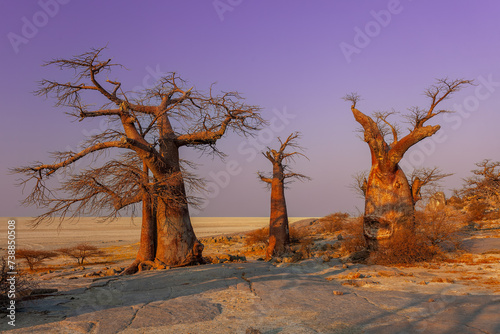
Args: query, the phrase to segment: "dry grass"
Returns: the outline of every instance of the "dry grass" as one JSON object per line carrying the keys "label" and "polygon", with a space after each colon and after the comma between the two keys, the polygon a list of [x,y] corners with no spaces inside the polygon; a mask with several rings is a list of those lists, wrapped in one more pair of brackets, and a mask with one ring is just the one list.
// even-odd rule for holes
{"label": "dry grass", "polygon": [[388,265],[397,265],[401,264],[406,265],[413,264],[417,262],[427,262],[432,260],[442,253],[437,247],[430,245],[426,239],[419,233],[414,233],[408,230],[402,229],[395,232],[392,238],[380,245],[378,250],[372,254],[370,261],[375,264]]}
{"label": "dry grass", "polygon": [[263,243],[267,245],[269,236],[269,229],[270,228],[267,227],[263,228],[248,232],[245,239],[244,238],[245,245],[250,246],[251,246],[255,245],[259,243]]}
{"label": "dry grass", "polygon": [[347,219],[349,218],[349,214],[345,213],[337,212],[324,217],[319,219],[319,223],[321,224],[321,229],[317,232],[322,233],[333,233],[341,231],[345,228],[345,224],[347,223]]}
{"label": "dry grass", "polygon": [[499,280],[495,278],[491,277],[487,279],[480,283],[483,283],[481,284],[494,285],[500,285],[500,280]]}
{"label": "dry grass", "polygon": [[460,249],[462,241],[462,229],[467,223],[467,216],[458,211],[451,209],[442,209],[444,210],[432,211],[428,210],[424,211],[417,211],[415,214],[415,223],[417,231],[430,245],[453,250]]}
{"label": "dry grass", "polygon": [[344,223],[344,231],[347,233],[342,242],[340,252],[343,255],[345,255],[360,251],[366,248],[366,242],[363,235],[363,221],[362,217]]}
{"label": "dry grass", "polygon": [[444,278],[442,277],[436,277],[432,278],[431,282],[444,283],[454,283],[455,281],[453,279],[445,277]]}
{"label": "dry grass", "polygon": [[497,263],[500,261],[500,257],[492,255],[493,256],[475,255],[476,254],[463,253],[456,257],[452,258],[448,258],[444,259],[445,262],[452,263],[458,263],[468,265],[473,265],[484,264]]}
{"label": "dry grass", "polygon": [[446,209],[437,211],[416,211],[415,231],[410,231],[406,229],[402,229],[396,230],[392,238],[381,244],[379,250],[372,255],[370,261],[376,264],[389,265],[410,265],[420,262],[429,262],[438,259],[444,259],[445,255],[445,251],[455,251],[461,248],[463,234],[461,232],[467,221],[466,216],[453,209]]}
{"label": "dry grass", "polygon": [[305,241],[306,239],[310,239],[312,237],[311,236],[307,228],[299,228],[292,226],[289,231],[290,237],[290,242],[293,244],[301,243]]}
{"label": "dry grass", "polygon": [[[6,307],[10,301],[9,297],[11,284],[7,280],[12,276],[8,273],[9,271],[8,264],[5,258],[0,258],[0,308],[3,313],[7,311]],[[29,294],[32,289],[36,287],[37,283],[27,277],[27,276],[21,269],[16,269],[17,275],[15,275],[15,289],[16,299],[22,298]]]}

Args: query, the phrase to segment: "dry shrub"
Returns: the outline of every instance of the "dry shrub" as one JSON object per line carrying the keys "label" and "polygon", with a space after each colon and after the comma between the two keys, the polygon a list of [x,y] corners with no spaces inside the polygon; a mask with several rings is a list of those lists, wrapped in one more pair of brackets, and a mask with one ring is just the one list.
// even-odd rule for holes
{"label": "dry shrub", "polygon": [[370,259],[374,264],[389,265],[409,265],[418,262],[426,262],[431,260],[441,253],[438,247],[431,245],[422,234],[413,232],[406,229],[399,229],[401,230],[396,230],[392,237],[379,245],[379,249],[372,254]]}
{"label": "dry shrub", "polygon": [[359,217],[348,222],[343,223],[346,234],[342,242],[341,249],[340,248],[341,254],[345,255],[360,251],[366,248],[366,243],[365,239],[363,235],[363,217]]}
{"label": "dry shrub", "polygon": [[75,246],[66,248],[61,248],[56,251],[62,255],[64,255],[76,259],[78,265],[82,265],[86,258],[103,256],[105,254],[104,251],[100,250],[95,246],[86,243],[82,243]]}
{"label": "dry shrub", "polygon": [[34,270],[34,267],[40,265],[44,260],[52,258],[57,256],[58,254],[56,252],[50,251],[37,250],[23,249],[19,249],[16,251],[16,255],[20,258],[24,259],[28,265],[30,269],[30,270]]}
{"label": "dry shrub", "polygon": [[304,228],[290,227],[289,231],[290,241],[292,243],[299,243],[299,244],[304,242],[304,240],[309,238],[309,234],[307,228]]}
{"label": "dry shrub", "polygon": [[298,248],[295,248],[293,257],[294,261],[297,261],[310,258],[312,255],[312,249],[314,245],[314,241],[307,228],[303,228],[291,227],[289,232],[290,234],[290,240],[291,244],[298,245]]}
{"label": "dry shrub", "polygon": [[312,254],[312,249],[314,245],[314,241],[310,238],[302,238],[299,243],[300,247],[295,253],[294,256],[294,260],[301,260],[311,258]]}
{"label": "dry shrub", "polygon": [[251,246],[259,243],[263,243],[267,245],[269,236],[269,229],[270,228],[267,227],[263,228],[248,232],[244,241],[247,246]]}
{"label": "dry shrub", "polygon": [[319,232],[326,233],[332,233],[340,231],[344,229],[344,226],[346,222],[349,217],[349,214],[345,213],[338,212],[336,213],[331,214],[319,219],[319,221],[322,225],[322,230]]}
{"label": "dry shrub", "polygon": [[377,251],[372,254],[371,261],[378,264],[392,265],[399,264],[408,265],[420,262],[427,262],[444,255],[444,251],[453,251],[460,248],[462,240],[462,235],[461,230],[465,225],[467,220],[465,215],[456,210],[444,208],[446,209],[433,211],[429,210],[423,211],[417,211],[415,215],[415,232],[404,229],[396,230],[392,238],[382,243]]}
{"label": "dry shrub", "polygon": [[491,277],[487,279],[483,282],[482,282],[483,284],[494,285],[500,285],[500,281],[498,279]]}
{"label": "dry shrub", "polygon": [[489,207],[490,206],[486,203],[481,201],[472,201],[467,207],[467,212],[469,216],[469,219],[473,221],[480,221],[485,219],[487,215],[486,212]]}
{"label": "dry shrub", "polygon": [[[8,274],[9,270],[8,263],[4,258],[0,258],[0,308],[3,312],[7,312],[6,306],[8,306],[10,299],[9,297],[11,284],[7,279],[11,278],[12,274]],[[26,276],[23,271],[16,268],[15,282],[16,300],[29,294],[30,292],[36,285],[33,281]]]}
{"label": "dry shrub", "polygon": [[466,216],[458,211],[443,209],[444,210],[432,211],[417,211],[415,215],[415,223],[417,231],[421,236],[425,240],[432,246],[438,246],[450,250],[455,250],[460,248],[462,240],[461,230],[465,225],[467,220]]}

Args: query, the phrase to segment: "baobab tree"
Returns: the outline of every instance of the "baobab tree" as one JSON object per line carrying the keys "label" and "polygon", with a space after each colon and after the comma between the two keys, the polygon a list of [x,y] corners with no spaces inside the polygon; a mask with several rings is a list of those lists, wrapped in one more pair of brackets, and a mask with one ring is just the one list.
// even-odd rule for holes
{"label": "baobab tree", "polygon": [[[112,70],[121,65],[100,59],[104,47],[67,59],[56,59],[45,63],[70,71],[73,75],[70,81],[42,80],[37,95],[55,96],[56,105],[68,108],[69,114],[81,121],[98,117],[108,119],[112,127],[89,138],[78,152],[57,152],[53,163],[45,164],[38,162],[14,170],[25,175],[22,184],[34,183],[33,188],[25,203],[49,206],[48,211],[36,219],[37,223],[59,215],[63,218],[72,211],[73,217],[82,212],[100,212],[110,208],[112,217],[119,211],[139,202],[143,202],[143,220],[140,249],[137,259],[127,271],[132,273],[142,261],[153,261],[157,264],[174,266],[202,262],[202,244],[197,240],[191,224],[188,208],[189,200],[186,190],[186,174],[182,169],[179,149],[183,147],[194,147],[210,153],[224,155],[216,147],[217,141],[229,131],[242,135],[250,135],[266,122],[260,117],[260,107],[245,104],[238,92],[225,92],[214,96],[211,87],[207,94],[185,87],[185,82],[174,73],[162,77],[154,87],[137,94],[125,91],[118,80],[104,80],[103,72],[109,77]],[[117,159],[112,159],[102,166],[86,169],[72,176],[60,188],[67,193],[52,192],[45,183],[56,172],[62,173],[85,157],[91,157],[112,150],[129,153]],[[101,107],[92,109],[83,99],[101,100]]]}
{"label": "baobab tree", "polygon": [[500,202],[500,162],[489,159],[486,159],[475,164],[477,168],[471,171],[474,175],[464,179],[464,184],[462,189],[456,192],[458,195],[462,197],[469,211],[476,212],[475,216],[483,218],[487,211],[491,211],[498,210]]}
{"label": "baobab tree", "polygon": [[[440,168],[436,167],[431,168],[423,167],[414,169],[408,178],[409,184],[412,191],[412,196],[414,205],[424,197],[421,196],[428,197],[439,189],[439,183],[444,178],[453,175],[453,174],[442,172]],[[369,171],[365,170],[353,174],[353,181],[350,187],[361,198],[365,199],[367,186],[368,183]],[[425,194],[422,193],[425,188]]]}
{"label": "baobab tree", "polygon": [[[307,176],[297,173],[291,171],[289,164],[295,160],[295,158],[301,156],[307,158],[302,152],[302,147],[298,145],[299,133],[296,132],[289,135],[287,139],[283,141],[278,137],[280,145],[278,150],[273,149],[268,147],[266,151],[261,153],[273,164],[272,176],[267,176],[259,171],[258,176],[260,179],[271,187],[271,204],[268,247],[266,253],[267,260],[273,256],[280,256],[289,250],[290,239],[289,234],[289,228],[287,210],[285,196],[285,188],[287,184],[294,180],[309,180]],[[291,152],[286,152],[287,149],[296,150]]]}
{"label": "baobab tree", "polygon": [[[409,109],[410,113],[405,117],[410,126],[409,133],[401,138],[399,127],[387,119],[396,112],[379,112],[374,114],[373,118],[359,111],[356,106],[360,99],[360,95],[353,93],[345,96],[344,100],[352,102],[351,109],[356,121],[362,126],[363,138],[370,148],[372,165],[365,187],[364,233],[369,250],[376,250],[379,244],[390,238],[399,229],[414,230],[414,207],[419,191],[418,182],[413,182],[413,190],[399,163],[408,149],[422,140],[433,135],[440,129],[440,125],[427,125],[428,121],[440,114],[451,112],[450,110],[438,109],[440,104],[465,86],[472,84],[472,80],[450,80],[446,78],[437,80],[437,82],[425,91],[425,96],[430,100],[427,108],[414,107]],[[385,140],[392,135],[392,141]]]}

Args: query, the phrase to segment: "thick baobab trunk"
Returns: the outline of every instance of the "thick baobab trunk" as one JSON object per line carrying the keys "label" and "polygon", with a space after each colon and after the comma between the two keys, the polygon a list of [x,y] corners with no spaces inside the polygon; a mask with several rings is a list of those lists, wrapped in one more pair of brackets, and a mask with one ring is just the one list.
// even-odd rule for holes
{"label": "thick baobab trunk", "polygon": [[407,179],[404,173],[397,164],[393,167],[386,169],[375,163],[372,167],[367,184],[365,202],[364,231],[364,235],[370,250],[376,250],[379,246],[392,237],[397,230],[402,229],[414,229],[414,206],[412,192]]}
{"label": "thick baobab trunk", "polygon": [[266,253],[266,257],[269,258],[273,256],[279,256],[288,251],[290,242],[289,233],[289,228],[286,204],[284,192],[284,183],[283,168],[278,164],[273,164],[273,178],[271,184],[271,207],[269,233],[269,245]]}
{"label": "thick baobab trunk", "polygon": [[156,259],[167,265],[174,266],[186,265],[196,263],[202,263],[202,255],[203,245],[197,239],[191,224],[190,218],[187,205],[175,204],[171,204],[160,199],[158,202],[157,217],[157,244]]}
{"label": "thick baobab trunk", "polygon": [[175,141],[175,135],[167,117],[163,117],[160,121],[160,151],[163,161],[162,169],[167,180],[168,184],[168,198],[161,197],[161,192],[158,200],[156,213],[157,227],[157,241],[156,260],[170,266],[180,266],[203,262],[202,256],[203,246],[197,239],[191,224],[185,188],[180,166],[179,149]]}

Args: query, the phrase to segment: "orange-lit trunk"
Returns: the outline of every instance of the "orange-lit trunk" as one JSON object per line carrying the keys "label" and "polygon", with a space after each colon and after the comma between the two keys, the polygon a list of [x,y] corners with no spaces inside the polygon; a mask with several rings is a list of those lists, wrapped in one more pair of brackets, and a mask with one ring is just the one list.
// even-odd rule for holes
{"label": "orange-lit trunk", "polygon": [[158,191],[159,195],[156,212],[157,232],[157,238],[156,259],[167,265],[185,265],[193,263],[201,263],[203,246],[197,239],[191,224],[184,182],[181,174],[180,163],[178,148],[174,140],[175,136],[167,117],[163,117],[160,121],[160,153],[162,157],[161,169],[165,177],[172,177],[169,183],[168,191],[171,197],[176,198],[176,202],[169,199],[162,198],[161,191]]}
{"label": "orange-lit trunk", "polygon": [[273,176],[271,184],[271,209],[270,216],[269,239],[269,245],[266,253],[268,258],[272,256],[280,256],[284,253],[289,250],[290,239],[289,234],[289,228],[286,204],[284,192],[284,184],[283,169],[280,163],[273,163]]}
{"label": "orange-lit trunk", "polygon": [[404,173],[397,164],[384,165],[376,161],[372,166],[367,185],[365,200],[364,235],[370,250],[375,250],[382,244],[393,236],[395,231],[402,228],[409,229],[414,229],[414,206],[412,194],[408,181]]}
{"label": "orange-lit trunk", "polygon": [[[146,261],[154,261],[156,252],[156,224],[155,209],[154,200],[151,195],[148,191],[144,191],[142,201],[142,221],[140,243],[140,247],[137,255],[137,259],[141,262]],[[148,167],[144,164],[143,170],[147,176],[148,173]]]}

